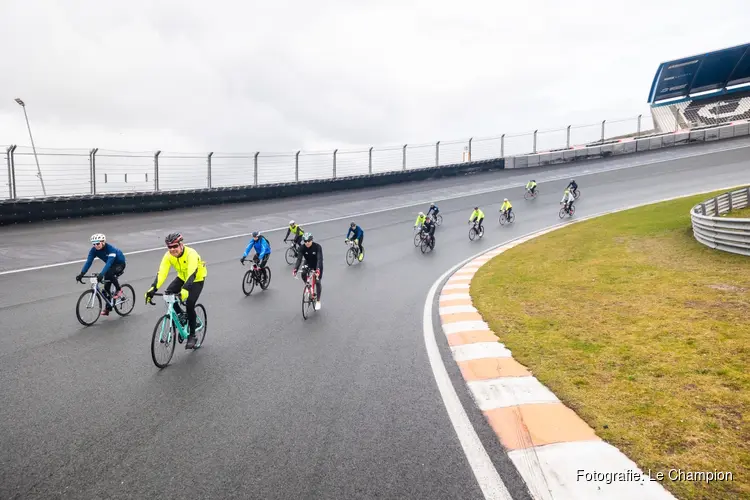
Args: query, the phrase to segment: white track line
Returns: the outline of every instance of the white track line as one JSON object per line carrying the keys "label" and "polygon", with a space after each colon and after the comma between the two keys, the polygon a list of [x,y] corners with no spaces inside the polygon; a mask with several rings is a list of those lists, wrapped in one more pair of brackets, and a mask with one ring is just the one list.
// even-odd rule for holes
{"label": "white track line", "polygon": [[441,275],[432,285],[427,294],[424,307],[423,320],[423,337],[433,375],[452,424],[477,481],[486,499],[511,499],[510,495],[504,483],[500,477],[469,419],[465,409],[459,400],[441,357],[433,328],[433,303],[439,285],[449,276],[462,266],[478,257],[489,253],[512,242],[523,239],[529,239],[538,233],[544,233],[553,228],[639,207],[688,197],[715,191],[736,189],[744,184],[732,186],[672,197],[613,210],[606,211],[562,224],[551,225],[486,249],[460,262]]}
{"label": "white track line", "polygon": [[[431,201],[437,202],[457,199],[526,186],[526,182],[521,182],[487,188],[466,194],[462,194],[440,198],[432,198],[418,202],[414,202],[389,208],[357,213],[318,221],[300,223],[304,226],[307,226],[337,221],[353,217],[367,216],[426,204]],[[745,145],[704,152],[699,152],[674,158],[649,161],[644,163],[623,165],[584,173],[576,173],[575,177],[582,177],[631,168],[635,168],[681,160],[689,158],[714,154],[741,149],[750,148],[750,145]],[[86,259],[70,261],[43,265],[0,272],[0,276],[83,263]],[[244,233],[195,241],[190,243],[191,247],[200,244],[216,242],[231,239],[248,237],[252,232]],[[125,256],[157,251],[164,251],[164,247],[153,248],[124,252]],[[570,177],[571,173],[566,173],[550,177],[538,182],[538,184],[552,182]],[[266,233],[286,230],[288,226],[262,230],[261,233]],[[520,175],[523,168],[506,170],[512,173],[518,170]],[[576,164],[569,165],[572,169]]]}

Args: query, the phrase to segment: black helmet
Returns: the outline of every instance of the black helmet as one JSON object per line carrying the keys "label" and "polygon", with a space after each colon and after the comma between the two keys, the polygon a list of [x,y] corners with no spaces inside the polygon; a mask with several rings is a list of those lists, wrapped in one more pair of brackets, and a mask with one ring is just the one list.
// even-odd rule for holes
{"label": "black helmet", "polygon": [[479,208],[480,207],[476,206],[475,205],[474,210],[478,210]]}
{"label": "black helmet", "polygon": [[353,220],[351,223],[350,221],[350,226],[352,227],[356,227],[356,224]]}
{"label": "black helmet", "polygon": [[177,243],[182,242],[183,240],[181,233],[177,232],[172,232],[174,233],[171,233],[165,238],[165,242],[167,246]]}
{"label": "black helmet", "polygon": [[307,242],[308,241],[312,241],[313,239],[312,233],[308,232],[303,235],[303,241]]}

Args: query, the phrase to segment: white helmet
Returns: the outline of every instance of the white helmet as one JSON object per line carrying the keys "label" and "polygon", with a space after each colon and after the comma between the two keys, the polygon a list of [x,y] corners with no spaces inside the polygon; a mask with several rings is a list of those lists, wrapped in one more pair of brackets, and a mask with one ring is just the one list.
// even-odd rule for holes
{"label": "white helmet", "polygon": [[104,243],[106,240],[105,234],[98,233],[91,236],[90,241],[92,244],[99,243]]}
{"label": "white helmet", "polygon": [[290,220],[289,223],[290,227],[291,226],[295,224],[295,221],[294,220]]}
{"label": "white helmet", "polygon": [[424,213],[420,211],[418,215],[421,217],[424,217]]}
{"label": "white helmet", "polygon": [[504,198],[504,201],[506,202],[509,200],[506,198]]}

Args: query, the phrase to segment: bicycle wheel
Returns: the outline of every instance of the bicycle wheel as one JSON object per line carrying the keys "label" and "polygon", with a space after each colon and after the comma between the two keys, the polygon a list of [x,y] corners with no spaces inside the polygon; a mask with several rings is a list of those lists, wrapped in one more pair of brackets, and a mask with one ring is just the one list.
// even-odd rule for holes
{"label": "bicycle wheel", "polygon": [[419,247],[420,244],[422,239],[421,234],[420,232],[417,232],[414,237],[414,245],[415,247]]}
{"label": "bicycle wheel", "polygon": [[507,221],[505,213],[502,213],[499,218],[499,223],[502,225],[504,225]]}
{"label": "bicycle wheel", "polygon": [[471,227],[469,231],[469,238],[472,242],[474,239],[477,235],[476,229],[473,227]]}
{"label": "bicycle wheel", "polygon": [[[165,314],[156,323],[152,336],[152,343],[151,348],[152,360],[157,367],[161,369],[165,368],[170,362],[173,355],[176,343],[175,341],[178,333],[173,324],[169,315]],[[166,358],[164,359],[157,355],[157,351],[163,351]]]}
{"label": "bicycle wheel", "polygon": [[355,250],[352,246],[347,250],[346,255],[346,261],[349,266],[353,264],[357,257]]}
{"label": "bicycle wheel", "polygon": [[262,269],[264,270],[263,271],[262,280],[260,284],[261,289],[265,290],[269,287],[271,280],[271,269],[267,266]]}
{"label": "bicycle wheel", "polygon": [[565,209],[564,207],[560,209],[559,213],[559,217],[560,219],[564,218],[565,214],[566,214]]}
{"label": "bicycle wheel", "polygon": [[245,274],[243,278],[242,285],[243,292],[247,297],[251,294],[254,289],[255,284],[255,280],[253,276],[253,270],[248,270]]}
{"label": "bicycle wheel", "polygon": [[510,218],[509,222],[512,223],[515,221],[515,212],[511,212],[510,214]]}
{"label": "bicycle wheel", "polygon": [[533,197],[532,193],[528,190],[526,190],[526,192],[524,194],[524,199],[527,200]]}
{"label": "bicycle wheel", "polygon": [[574,195],[574,199],[578,199],[581,193],[579,188],[572,194]]}
{"label": "bicycle wheel", "polygon": [[207,329],[207,313],[205,307],[201,304],[196,304],[196,333],[195,331],[196,339],[196,343],[194,349],[201,347],[205,338]]}
{"label": "bicycle wheel", "polygon": [[314,303],[312,297],[312,291],[310,285],[306,285],[303,291],[302,308],[302,313],[305,320],[310,316],[310,312],[307,310],[314,311]]}
{"label": "bicycle wheel", "polygon": [[121,316],[127,316],[134,309],[135,303],[135,293],[133,287],[129,284],[124,284],[120,287],[124,297],[115,302],[114,309],[117,314]]}
{"label": "bicycle wheel", "polygon": [[575,207],[576,206],[572,205],[571,204],[570,211],[569,215],[572,217],[574,215],[575,211]]}
{"label": "bicycle wheel", "polygon": [[285,259],[288,265],[292,265],[296,260],[297,256],[295,251],[293,247],[288,247],[285,254]]}
{"label": "bicycle wheel", "polygon": [[[102,300],[100,296],[95,293],[93,289],[89,289],[80,295],[76,306],[76,315],[79,322],[85,326],[91,326],[99,319],[102,309]],[[83,316],[89,317],[86,312],[93,316],[93,320],[86,321]]]}
{"label": "bicycle wheel", "polygon": [[438,214],[436,217],[436,223],[438,226],[442,225],[443,219],[441,214]]}

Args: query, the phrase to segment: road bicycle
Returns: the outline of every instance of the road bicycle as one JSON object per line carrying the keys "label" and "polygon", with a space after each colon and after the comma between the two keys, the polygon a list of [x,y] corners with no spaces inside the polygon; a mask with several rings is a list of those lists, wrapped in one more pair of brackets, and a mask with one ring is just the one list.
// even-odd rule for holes
{"label": "road bicycle", "polygon": [[421,243],[424,238],[425,233],[422,230],[421,226],[419,227],[414,227],[414,231],[417,233],[414,236],[414,245],[415,247],[419,247]]}
{"label": "road bicycle", "polygon": [[526,200],[536,198],[539,193],[539,190],[538,185],[533,192],[529,189],[527,188],[523,198]]}
{"label": "road bicycle", "polygon": [[507,222],[508,223],[513,223],[515,220],[515,212],[511,211],[509,215],[507,211],[502,211],[500,215],[499,220],[500,224],[503,225]]}
{"label": "road bicycle", "polygon": [[[346,239],[345,242],[349,247],[346,253],[346,263],[350,266],[356,261],[360,262],[364,260],[364,252],[359,245],[357,240]],[[361,259],[358,257],[361,255]]]}
{"label": "road bicycle", "polygon": [[472,226],[469,231],[469,238],[472,242],[476,237],[482,238],[484,234],[484,228],[482,225],[480,228],[478,221],[474,220]]}
{"label": "road bicycle", "polygon": [[564,218],[566,214],[570,216],[571,217],[574,215],[575,211],[575,207],[572,203],[569,210],[566,210],[566,207],[564,206],[560,209],[559,213],[559,217],[560,219]]}
{"label": "road bicycle", "polygon": [[[256,284],[260,286],[262,290],[266,290],[269,286],[271,281],[271,269],[266,265],[262,270],[254,259],[252,269],[246,272],[243,278],[242,287],[243,293],[248,297],[254,289]],[[241,263],[244,267],[244,262]]]}
{"label": "road bicycle", "polygon": [[[163,296],[166,307],[166,312],[156,323],[152,336],[151,354],[154,364],[160,369],[164,368],[170,363],[176,345],[175,340],[182,344],[189,336],[187,311],[185,303],[179,298],[179,294],[154,293],[154,296]],[[196,343],[194,349],[200,348],[205,338],[207,327],[207,316],[205,308],[201,303],[195,305],[196,319]],[[163,347],[167,358],[163,361],[157,360],[157,351]],[[174,303],[179,303],[183,311],[179,315],[174,309]],[[156,305],[150,297],[149,304]]]}
{"label": "road bicycle", "polygon": [[581,193],[580,189],[574,189],[576,190],[572,190],[574,198],[575,199],[577,200],[581,194]]}
{"label": "road bicycle", "polygon": [[307,277],[305,281],[305,286],[303,290],[302,305],[302,313],[305,320],[315,311],[315,305],[317,301],[317,290],[316,286],[317,282],[317,276],[315,272],[310,270],[309,266],[303,265],[298,271],[294,279],[299,279],[299,275],[307,273]]}
{"label": "road bicycle", "polygon": [[443,221],[443,219],[442,215],[438,213],[437,215],[433,215],[433,219],[434,219],[437,226],[441,226]]}
{"label": "road bicycle", "polygon": [[294,264],[298,258],[300,249],[298,245],[292,240],[289,246],[286,250],[285,255],[285,259],[288,265]]}
{"label": "road bicycle", "polygon": [[[106,280],[100,283],[96,274],[84,276],[89,279],[92,288],[82,293],[78,299],[76,307],[76,315],[79,322],[85,326],[90,326],[97,322],[101,315],[102,309],[105,304],[110,306],[119,316],[127,316],[133,309],[135,305],[135,293],[133,287],[128,284],[121,284],[122,295],[116,300],[111,295],[108,299],[103,290],[103,285],[107,285],[112,282]],[[86,312],[91,312],[95,315],[93,319],[89,321],[84,320],[84,316]]]}

